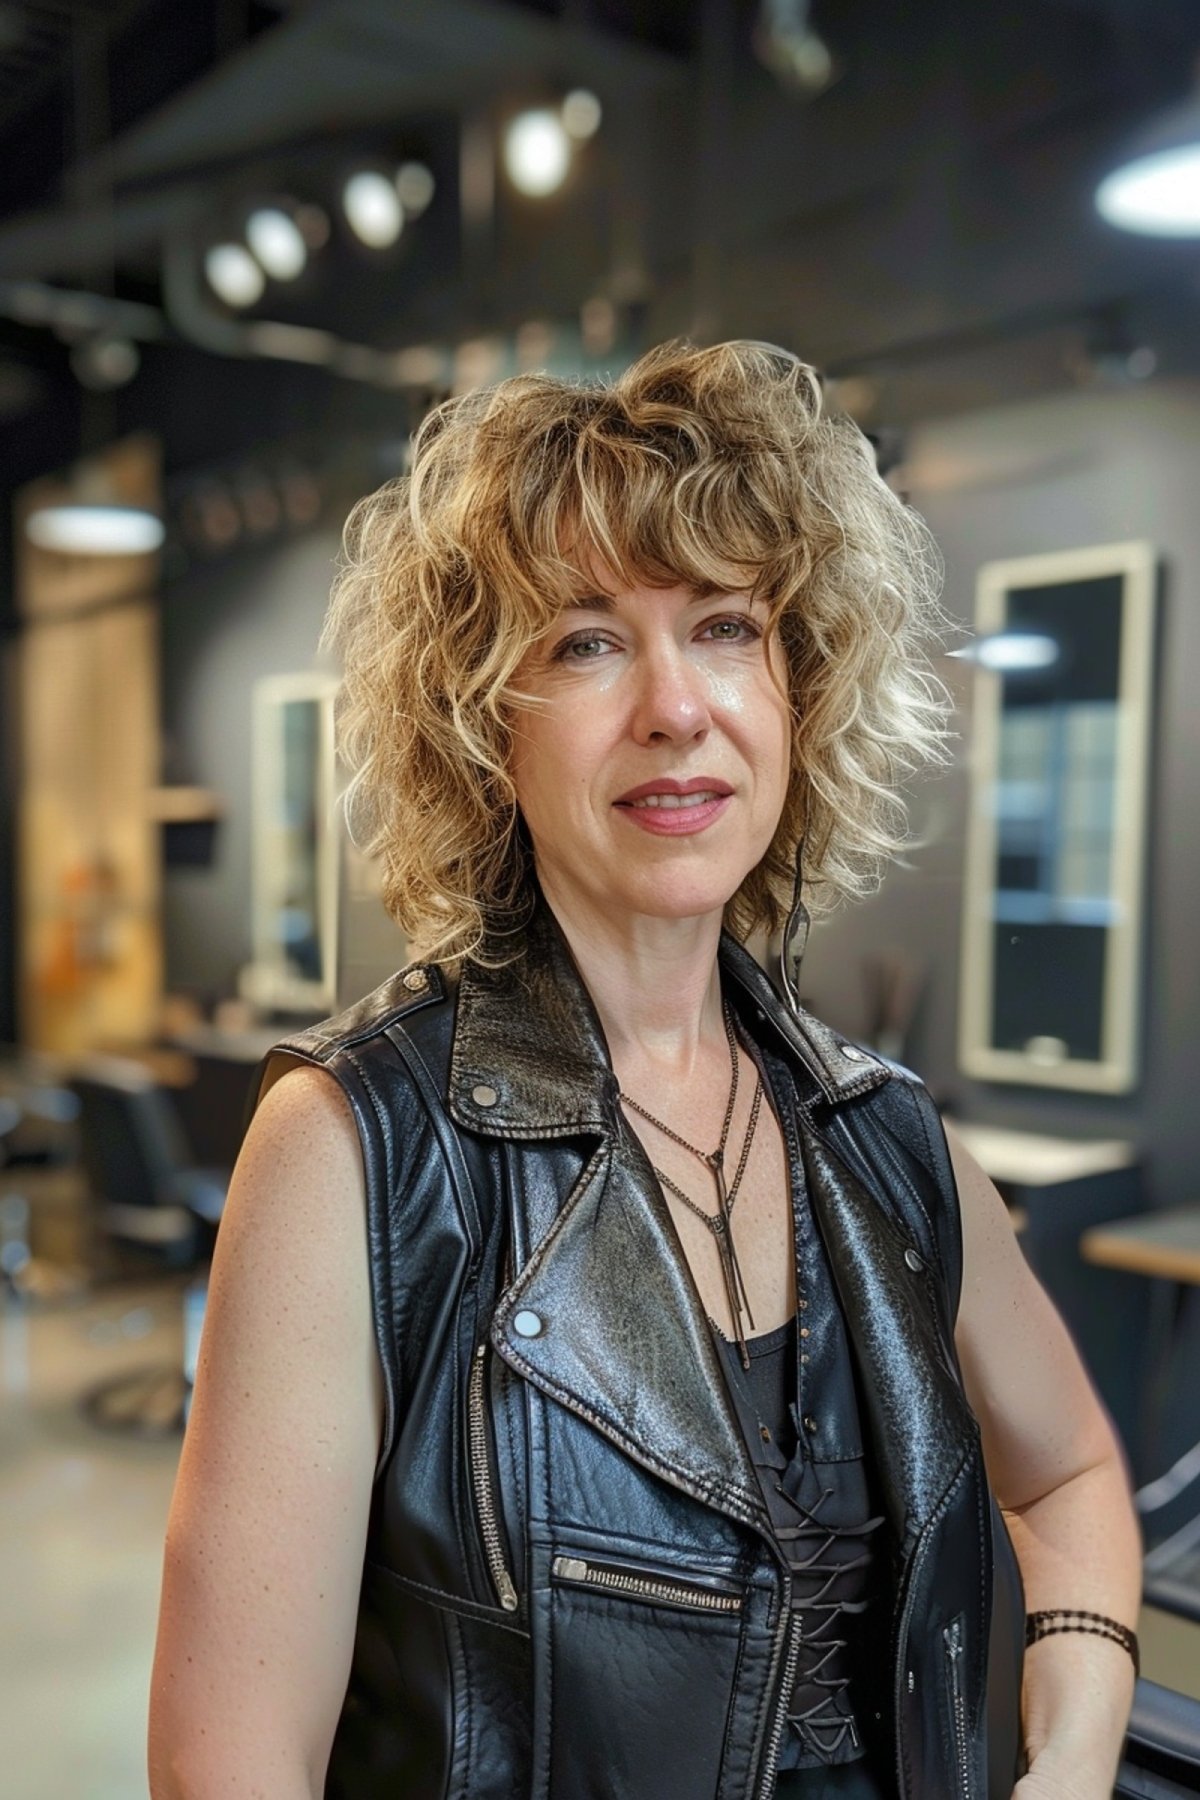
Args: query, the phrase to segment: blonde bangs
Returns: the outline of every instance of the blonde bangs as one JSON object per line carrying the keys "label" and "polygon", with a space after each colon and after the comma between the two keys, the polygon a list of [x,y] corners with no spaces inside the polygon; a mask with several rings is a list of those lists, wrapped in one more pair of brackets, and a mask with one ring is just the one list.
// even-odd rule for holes
{"label": "blonde bangs", "polygon": [[380,861],[384,905],[429,959],[495,955],[498,939],[519,928],[531,893],[529,857],[508,772],[517,665],[566,604],[601,585],[687,585],[699,592],[748,591],[767,600],[787,653],[793,725],[793,779],[774,844],[728,906],[729,924],[739,935],[779,926],[790,895],[796,846],[803,836],[806,891],[814,914],[877,886],[884,865],[908,843],[900,783],[924,764],[945,761],[947,697],[927,658],[940,626],[940,561],[926,526],[879,480],[870,446],[850,420],[826,415],[815,371],[771,346],[737,342],[703,350],[672,343],[647,354],[608,387],[527,374],[442,405],[416,436],[411,471],[354,508],[322,641],[340,652],[345,670],[338,706],[341,755],[351,772],[344,803],[355,842]]}

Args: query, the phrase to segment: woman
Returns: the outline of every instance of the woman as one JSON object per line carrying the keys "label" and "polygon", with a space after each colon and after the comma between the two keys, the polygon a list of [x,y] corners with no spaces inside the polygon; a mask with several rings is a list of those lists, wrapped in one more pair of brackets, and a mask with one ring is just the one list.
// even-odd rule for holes
{"label": "woman", "polygon": [[785,926],[792,985],[805,909],[786,915],[800,843],[806,896],[819,908],[866,890],[905,837],[897,782],[944,751],[944,696],[922,656],[936,614],[936,559],[923,526],[886,488],[853,424],[824,414],[814,373],[780,351],[748,343],[654,351],[607,389],[524,376],[439,409],[418,434],[412,472],[358,509],[327,632],[346,660],[340,719],[360,840],[382,861],[385,903],[424,955],[349,1012],[284,1043],[272,1057],[226,1206],[168,1544],[150,1727],[154,1800],[226,1794],[657,1800],[803,1795],[808,1800],[1107,1800],[1133,1692],[1140,1554],[1125,1472],[1111,1429],[1055,1313],[1025,1265],[996,1190],[941,1127],[920,1082],[784,1003],[737,940]]}

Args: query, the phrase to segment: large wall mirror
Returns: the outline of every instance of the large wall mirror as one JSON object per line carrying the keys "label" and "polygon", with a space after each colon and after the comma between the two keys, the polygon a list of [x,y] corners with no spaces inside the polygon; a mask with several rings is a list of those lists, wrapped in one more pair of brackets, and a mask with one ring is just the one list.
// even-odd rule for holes
{"label": "large wall mirror", "polygon": [[254,689],[253,961],[242,989],[257,1005],[285,1011],[328,1012],[336,1005],[339,865],[333,709],[336,679],[312,673],[265,678]]}
{"label": "large wall mirror", "polygon": [[1137,1081],[1141,915],[1151,711],[1156,567],[1151,545],[1129,543],[987,564],[979,573],[976,616],[974,723],[960,986],[960,1064],[974,1077],[1107,1092],[1128,1091]]}

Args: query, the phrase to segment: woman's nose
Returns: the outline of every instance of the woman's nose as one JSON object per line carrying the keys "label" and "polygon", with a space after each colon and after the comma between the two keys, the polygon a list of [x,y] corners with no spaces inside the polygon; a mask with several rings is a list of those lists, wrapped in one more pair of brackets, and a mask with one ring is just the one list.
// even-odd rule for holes
{"label": "woman's nose", "polygon": [[709,728],[711,723],[710,700],[704,675],[676,644],[645,650],[639,660],[635,705],[634,734],[639,742],[651,742],[658,738],[689,741]]}

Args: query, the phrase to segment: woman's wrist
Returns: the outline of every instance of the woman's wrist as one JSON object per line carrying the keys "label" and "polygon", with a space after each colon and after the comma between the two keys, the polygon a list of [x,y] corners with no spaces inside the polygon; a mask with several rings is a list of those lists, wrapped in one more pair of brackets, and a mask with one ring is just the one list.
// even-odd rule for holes
{"label": "woman's wrist", "polygon": [[1042,1638],[1026,1649],[1022,1707],[1026,1747],[1031,1769],[1037,1761],[1040,1773],[1054,1768],[1070,1779],[1069,1792],[1111,1780],[1120,1758],[1136,1681],[1132,1659],[1123,1646],[1103,1636],[1080,1633],[1061,1633]]}
{"label": "woman's wrist", "polygon": [[1138,1639],[1135,1631],[1109,1615],[1086,1609],[1060,1607],[1030,1612],[1026,1618],[1025,1644],[1026,1648],[1048,1636],[1072,1633],[1102,1637],[1115,1642],[1130,1656],[1136,1677],[1140,1672],[1140,1653]]}

